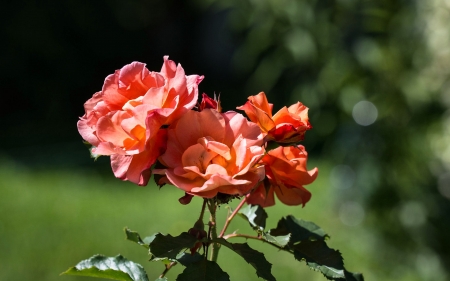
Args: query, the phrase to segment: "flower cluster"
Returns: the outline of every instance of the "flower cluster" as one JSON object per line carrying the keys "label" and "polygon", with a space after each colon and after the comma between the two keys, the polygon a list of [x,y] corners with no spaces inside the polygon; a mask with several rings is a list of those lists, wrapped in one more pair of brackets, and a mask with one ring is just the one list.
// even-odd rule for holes
{"label": "flower cluster", "polygon": [[[204,77],[199,75],[186,75],[181,65],[177,65],[166,56],[160,73],[149,71],[143,63],[134,62],[106,77],[102,90],[96,93],[84,105],[85,113],[78,122],[78,129],[83,139],[93,146],[92,152],[97,155],[111,155],[111,166],[116,177],[141,185],[146,185],[153,172],[158,185],[171,184],[187,193],[179,202],[188,203],[193,195],[211,199],[216,196],[247,196],[248,203],[260,205],[264,207],[274,205],[274,194],[286,205],[304,205],[312,195],[302,186],[314,182],[318,172],[317,168],[308,171],[306,167],[307,155],[305,148],[297,143],[303,139],[306,131],[312,128],[308,120],[308,108],[299,102],[272,115],[272,104],[268,103],[264,93],[249,97],[247,103],[237,108],[244,111],[250,120],[235,111],[222,112],[219,100],[203,94],[202,101],[198,102],[198,86]],[[282,146],[267,151],[268,143],[275,143]]]}

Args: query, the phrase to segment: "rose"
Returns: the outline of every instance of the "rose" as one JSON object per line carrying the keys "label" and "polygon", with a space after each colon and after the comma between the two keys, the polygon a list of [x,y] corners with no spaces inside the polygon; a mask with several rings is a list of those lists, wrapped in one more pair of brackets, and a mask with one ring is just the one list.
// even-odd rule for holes
{"label": "rose", "polygon": [[94,146],[92,152],[98,155],[111,155],[111,166],[116,177],[133,182],[140,185],[146,185],[150,176],[150,167],[162,153],[165,149],[166,132],[160,129],[162,125],[169,125],[195,106],[198,96],[198,85],[204,77],[196,75],[186,76],[182,67],[176,64],[165,56],[161,72],[150,72],[143,63],[134,62],[125,66],[106,78],[102,90],[95,95],[85,103],[85,114],[77,123],[79,132],[84,139]]}
{"label": "rose", "polygon": [[299,102],[289,107],[290,108],[284,107],[272,116],[273,105],[268,102],[266,96],[262,91],[258,95],[249,97],[247,102],[242,106],[236,108],[245,111],[250,120],[256,123],[266,135],[266,140],[272,140],[281,144],[291,144],[296,143],[304,139],[304,135],[306,131],[312,128],[309,122],[308,115],[308,108]]}
{"label": "rose", "polygon": [[310,199],[311,193],[302,186],[312,183],[316,178],[318,174],[318,168],[307,171],[307,152],[303,146],[299,145],[298,146],[280,147],[270,151],[262,158],[261,162],[264,166],[267,179],[266,183],[262,182],[252,193],[248,195],[247,202],[251,204],[259,205],[263,207],[268,207],[275,204],[274,197],[274,192],[280,201],[287,205],[305,205]]}
{"label": "rose", "polygon": [[221,113],[213,109],[205,108],[201,112],[191,111],[187,113],[175,123],[168,128],[167,150],[159,159],[160,163],[166,167],[162,169],[155,169],[154,174],[164,175],[159,181],[159,184],[167,183],[172,184],[183,190],[189,195],[194,195],[206,198],[212,198],[219,193],[242,196],[251,191],[264,177],[264,167],[256,165],[264,153],[262,135],[258,126],[248,120],[240,114],[232,111]]}

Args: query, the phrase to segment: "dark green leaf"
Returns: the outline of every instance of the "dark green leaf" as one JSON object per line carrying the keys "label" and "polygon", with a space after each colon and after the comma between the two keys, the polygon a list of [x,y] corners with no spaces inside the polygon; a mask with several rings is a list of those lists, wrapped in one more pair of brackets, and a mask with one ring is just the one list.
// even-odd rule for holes
{"label": "dark green leaf", "polygon": [[146,243],[143,241],[138,233],[127,228],[125,228],[126,239],[136,243],[148,249],[149,249],[149,243]]}
{"label": "dark green leaf", "polygon": [[244,218],[247,219],[251,226],[253,228],[257,230],[262,231],[265,229],[266,224],[266,220],[268,216],[264,209],[258,205],[247,205],[247,206],[243,208],[239,211],[239,215]]}
{"label": "dark green leaf", "polygon": [[74,267],[70,268],[61,274],[95,277],[124,281],[148,281],[148,278],[142,266],[126,259],[123,256],[119,255],[115,257],[107,257],[100,255],[96,255],[86,260],[83,260]]}
{"label": "dark green leaf", "polygon": [[155,238],[158,233],[154,233],[153,235],[145,237],[143,240],[143,242],[147,245],[149,245]]}
{"label": "dark green leaf", "polygon": [[282,247],[286,246],[289,243],[291,235],[290,233],[286,235],[278,236],[274,236],[269,232],[270,233],[263,232],[262,235],[263,239],[268,242],[276,245]]}
{"label": "dark green leaf", "polygon": [[204,258],[204,257],[197,252],[195,252],[193,256],[189,253],[184,252],[180,252],[176,257],[174,260],[173,258],[161,257],[161,258],[153,256],[150,260],[150,261],[155,262],[161,262],[167,265],[171,263],[172,262],[179,262],[181,265],[186,266],[191,263],[197,262]]}
{"label": "dark green leaf", "polygon": [[205,260],[207,259],[202,259],[201,261],[194,263],[189,264],[181,274],[177,277],[176,281],[229,281],[229,275],[220,268],[216,262]]}
{"label": "dark green leaf", "polygon": [[364,281],[364,278],[362,274],[360,273],[353,273],[346,271],[345,270],[345,275],[346,281]]}
{"label": "dark green leaf", "polygon": [[231,243],[222,238],[220,238],[213,241],[223,245],[227,247],[235,252],[243,258],[247,262],[256,269],[257,276],[270,281],[276,281],[275,277],[272,275],[271,270],[272,264],[267,261],[264,255],[260,252],[253,249],[246,243]]}
{"label": "dark green leaf", "polygon": [[202,259],[204,259],[204,257],[197,252],[194,253],[194,255],[192,255],[188,253],[183,252],[179,254],[176,259],[178,262],[184,266],[186,266],[189,264],[200,261]]}
{"label": "dark green leaf", "polygon": [[174,259],[169,259],[165,257],[161,258],[156,257],[152,256],[149,261],[156,262],[162,262],[162,263],[167,265],[174,261],[177,261]]}
{"label": "dark green leaf", "polygon": [[260,252],[253,249],[246,243],[240,244],[242,243],[234,243],[232,249],[242,257],[252,266],[256,269],[257,276],[269,281],[276,281],[275,277],[272,275],[271,270],[272,264],[267,261],[263,253]]}
{"label": "dark green leaf", "polygon": [[293,235],[283,248],[293,253],[295,258],[300,261],[305,260],[308,266],[313,269],[322,273],[327,279],[334,280],[363,281],[362,274],[354,274],[347,271],[344,267],[343,259],[339,251],[329,248],[325,241],[328,236],[320,227],[313,223],[296,218],[291,215],[281,219],[278,223],[277,228],[270,230],[270,236],[281,237],[289,234]]}
{"label": "dark green leaf", "polygon": [[269,230],[272,236],[280,236],[287,235],[291,232],[291,238],[290,243],[294,243],[299,241],[308,240],[325,240],[328,236],[321,228],[312,222],[305,221],[301,219],[298,219],[292,216],[287,216],[286,218],[282,218],[278,223],[277,228]]}
{"label": "dark green leaf", "polygon": [[325,277],[332,280],[341,278],[345,278],[345,271],[342,257],[339,251],[334,250],[329,248],[324,241],[314,241],[306,240],[289,247],[294,250],[294,256],[298,261],[305,260],[309,267],[315,270],[319,271],[323,273]]}
{"label": "dark green leaf", "polygon": [[164,258],[175,259],[180,252],[185,249],[192,248],[195,244],[197,242],[197,238],[185,232],[184,232],[179,235],[180,236],[174,237],[170,235],[165,235],[158,233],[150,244],[150,252],[154,257],[159,258]]}

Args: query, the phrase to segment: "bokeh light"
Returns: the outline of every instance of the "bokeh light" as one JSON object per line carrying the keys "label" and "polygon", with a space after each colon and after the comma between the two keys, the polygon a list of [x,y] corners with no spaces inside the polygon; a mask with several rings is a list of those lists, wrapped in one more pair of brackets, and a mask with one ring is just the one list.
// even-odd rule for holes
{"label": "bokeh light", "polygon": [[448,171],[447,173],[441,174],[438,179],[438,189],[441,195],[448,199],[450,199],[450,174]]}
{"label": "bokeh light", "polygon": [[363,126],[368,126],[374,123],[376,120],[378,116],[378,112],[377,108],[372,102],[366,101],[360,101],[354,105],[352,112],[352,115],[356,123]]}
{"label": "bokeh light", "polygon": [[352,187],[355,181],[356,175],[352,168],[347,165],[337,165],[331,170],[330,177],[330,182],[332,186],[338,189],[347,189]]}
{"label": "bokeh light", "polygon": [[362,223],[365,217],[365,211],[361,204],[357,202],[353,201],[350,201],[342,203],[339,209],[339,217],[341,221],[344,225],[351,226],[356,226]]}
{"label": "bokeh light", "polygon": [[404,204],[400,207],[399,216],[400,220],[403,225],[407,227],[417,227],[423,225],[426,221],[426,217],[427,215],[426,210],[422,203],[415,201],[410,201],[403,203]]}

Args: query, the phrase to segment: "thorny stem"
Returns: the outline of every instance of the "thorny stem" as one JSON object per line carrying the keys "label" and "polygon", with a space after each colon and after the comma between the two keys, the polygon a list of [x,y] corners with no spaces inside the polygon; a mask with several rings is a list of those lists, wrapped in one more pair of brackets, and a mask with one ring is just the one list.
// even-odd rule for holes
{"label": "thorny stem", "polygon": [[[211,215],[210,218],[209,227],[210,225],[209,233],[209,237],[207,237],[211,240],[215,240],[218,238],[217,235],[217,228],[216,223],[217,225],[216,218],[216,212],[217,206],[215,198],[208,200],[208,206]],[[218,253],[220,249],[220,244],[218,243],[213,243],[215,242],[211,243],[211,251],[210,260],[216,262],[218,257]]]}
{"label": "thorny stem", "polygon": [[207,202],[207,199],[204,199],[201,211],[200,216],[198,220],[203,221],[204,213]]}
{"label": "thorny stem", "polygon": [[258,240],[273,246],[280,250],[290,252],[289,250],[280,246],[270,242],[264,239],[263,237],[259,236],[255,236],[243,234],[232,233],[223,237],[224,239],[235,238],[239,237],[242,238]]}
{"label": "thorny stem", "polygon": [[235,216],[245,203],[247,200],[247,196],[244,197],[244,198],[239,204],[229,217],[227,219],[221,232],[218,237],[221,238],[222,238],[230,223]]}
{"label": "thorny stem", "polygon": [[227,235],[223,237],[226,241],[227,240],[230,238],[234,238],[238,237],[242,238],[258,240],[265,241],[261,236],[255,236],[244,234],[233,233],[228,235]]}
{"label": "thorny stem", "polygon": [[[201,226],[201,230],[204,231],[204,225],[203,221],[205,209],[206,209],[207,199],[204,199],[202,206],[202,207],[199,219],[197,221],[194,225],[198,227],[199,223]],[[207,243],[203,243],[202,247],[203,247],[204,256],[206,257],[208,252],[209,244]],[[207,237],[209,237],[209,232],[210,228],[209,227]]]}
{"label": "thorny stem", "polygon": [[[164,271],[163,271],[159,277],[159,278],[163,278],[168,272],[171,268],[177,264],[177,262],[171,262],[170,264],[166,265],[166,267]],[[204,213],[206,208],[207,200],[206,198],[203,203],[200,215],[198,221],[203,221]]]}
{"label": "thorny stem", "polygon": [[165,269],[159,277],[159,278],[163,278],[171,268],[177,264],[177,262],[172,262],[168,265],[167,265]]}

